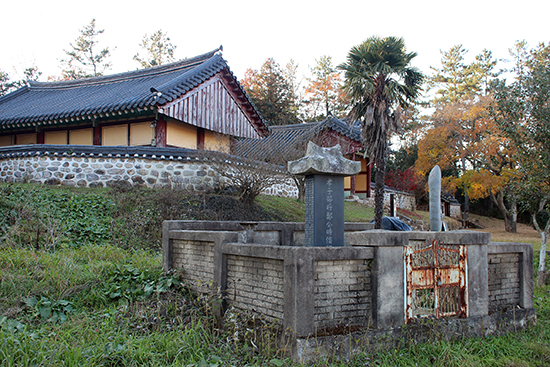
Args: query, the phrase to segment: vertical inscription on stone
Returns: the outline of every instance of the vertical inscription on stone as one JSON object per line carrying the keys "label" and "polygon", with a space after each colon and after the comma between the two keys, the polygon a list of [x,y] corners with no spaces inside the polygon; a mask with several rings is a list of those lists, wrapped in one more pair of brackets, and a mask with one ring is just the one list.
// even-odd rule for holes
{"label": "vertical inscription on stone", "polygon": [[326,223],[326,231],[325,246],[333,246],[333,177],[328,177],[326,184],[326,211],[325,215]]}
{"label": "vertical inscription on stone", "polygon": [[314,176],[306,176],[305,181],[305,241],[304,246],[314,246],[314,222],[315,218],[314,201]]}
{"label": "vertical inscription on stone", "polygon": [[[344,194],[343,177],[339,176],[323,175],[318,174],[306,177],[306,219],[305,227],[306,233],[305,246],[343,246],[344,226]],[[313,238],[310,238],[308,232],[311,228]],[[311,200],[312,204],[307,204]],[[308,196],[310,192],[312,196]]]}

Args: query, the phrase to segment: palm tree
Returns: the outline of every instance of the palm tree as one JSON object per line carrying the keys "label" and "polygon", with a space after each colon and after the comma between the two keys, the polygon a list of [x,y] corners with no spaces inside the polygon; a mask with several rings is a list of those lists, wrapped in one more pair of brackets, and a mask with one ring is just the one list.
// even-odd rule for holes
{"label": "palm tree", "polygon": [[375,228],[380,229],[382,225],[384,194],[384,184],[386,156],[391,132],[400,130],[401,110],[406,108],[417,99],[421,91],[424,75],[415,68],[410,67],[409,63],[417,54],[413,52],[407,54],[403,38],[391,37],[382,38],[374,36],[368,39],[361,44],[352,48],[349,53],[346,62],[338,67],[345,71],[345,82],[344,87],[351,100],[352,106],[350,118],[353,122],[360,120],[362,124],[362,136],[368,157],[375,157],[376,172],[375,195]]}

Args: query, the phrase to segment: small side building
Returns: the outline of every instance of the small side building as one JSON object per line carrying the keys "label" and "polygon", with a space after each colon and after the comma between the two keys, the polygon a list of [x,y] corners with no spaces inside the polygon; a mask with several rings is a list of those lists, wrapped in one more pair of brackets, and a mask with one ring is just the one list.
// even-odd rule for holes
{"label": "small side building", "polygon": [[322,147],[331,147],[339,143],[345,157],[352,160],[361,162],[361,172],[355,176],[345,178],[345,188],[346,196],[355,195],[362,197],[371,197],[371,169],[372,165],[368,157],[365,157],[361,136],[361,132],[359,128],[350,125],[330,114],[327,119],[319,122],[276,126],[271,126],[269,136],[261,140],[257,139],[245,138],[236,140],[236,155],[243,157],[286,166],[288,161],[297,160],[305,155],[307,144],[309,140]]}

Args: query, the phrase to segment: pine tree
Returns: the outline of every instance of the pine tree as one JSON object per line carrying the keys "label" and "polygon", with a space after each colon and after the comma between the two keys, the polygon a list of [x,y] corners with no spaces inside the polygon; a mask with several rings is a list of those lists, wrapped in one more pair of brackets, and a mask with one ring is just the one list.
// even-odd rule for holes
{"label": "pine tree", "polygon": [[111,65],[107,60],[110,56],[110,51],[108,47],[98,51],[98,42],[97,37],[102,34],[105,30],[96,30],[96,22],[93,18],[90,23],[80,30],[80,36],[76,39],[74,44],[70,44],[72,50],[63,50],[69,58],[60,61],[65,64],[65,68],[62,72],[63,78],[68,79],[78,79],[103,75],[106,70],[110,69]]}
{"label": "pine tree", "polygon": [[143,67],[146,68],[160,65],[172,62],[174,61],[174,52],[176,47],[171,43],[170,39],[164,31],[158,30],[150,36],[146,35],[144,36],[140,45],[142,49],[146,51],[146,55],[142,58],[138,53],[132,58],[136,61]]}

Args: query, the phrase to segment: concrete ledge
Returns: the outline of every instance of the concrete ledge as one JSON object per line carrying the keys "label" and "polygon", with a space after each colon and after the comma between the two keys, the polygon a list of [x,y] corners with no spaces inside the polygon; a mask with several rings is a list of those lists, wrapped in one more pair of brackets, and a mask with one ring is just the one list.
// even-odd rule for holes
{"label": "concrete ledge", "polygon": [[302,363],[310,362],[325,357],[351,358],[355,355],[362,352],[369,353],[386,350],[403,348],[416,343],[454,340],[470,337],[496,336],[520,330],[536,322],[536,312],[533,308],[510,310],[504,313],[460,319],[453,318],[436,320],[432,319],[420,319],[415,323],[394,328],[382,330],[367,329],[359,331],[351,331],[343,335],[321,336],[314,336],[307,338],[297,338],[292,349],[294,359]]}
{"label": "concrete ledge", "polygon": [[220,251],[224,254],[279,259],[283,259],[287,256],[309,257],[314,260],[336,260],[359,259],[374,259],[374,249],[365,247],[366,248],[338,247],[340,248],[322,247],[280,246],[272,246],[259,244],[225,243],[220,246]]}
{"label": "concrete ledge", "polygon": [[533,248],[531,244],[521,243],[496,242],[495,242],[490,242],[487,247],[488,254],[492,254],[515,253],[522,253],[528,251]]}
{"label": "concrete ledge", "polygon": [[490,233],[481,232],[464,230],[458,230],[456,231],[439,232],[417,231],[407,232],[410,240],[437,240],[446,244],[469,245],[486,244],[490,242]]}
{"label": "concrete ledge", "polygon": [[409,232],[403,232],[383,230],[370,230],[372,231],[355,232],[346,234],[350,246],[407,246],[409,239]]}

